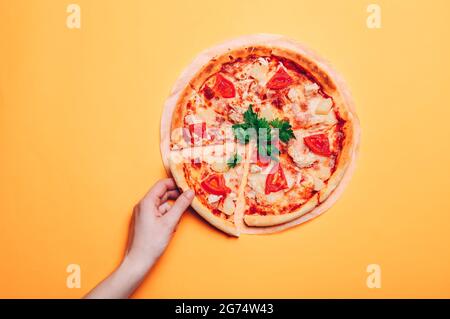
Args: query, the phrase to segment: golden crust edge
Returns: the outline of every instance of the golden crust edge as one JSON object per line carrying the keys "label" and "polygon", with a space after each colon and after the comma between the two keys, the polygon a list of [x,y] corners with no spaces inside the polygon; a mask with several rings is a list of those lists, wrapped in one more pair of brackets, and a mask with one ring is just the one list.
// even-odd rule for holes
{"label": "golden crust edge", "polygon": [[293,212],[285,214],[275,215],[245,215],[244,218],[245,224],[250,227],[264,227],[280,225],[296,219],[310,212],[316,207],[319,202],[317,193],[313,196],[297,210]]}

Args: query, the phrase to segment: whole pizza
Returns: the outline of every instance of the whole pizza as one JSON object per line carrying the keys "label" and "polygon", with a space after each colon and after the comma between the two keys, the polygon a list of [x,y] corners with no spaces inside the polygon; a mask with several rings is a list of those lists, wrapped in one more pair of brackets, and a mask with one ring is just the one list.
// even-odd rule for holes
{"label": "whole pizza", "polygon": [[279,38],[256,41],[248,37],[210,51],[183,75],[184,82],[178,88],[170,102],[170,123],[163,123],[165,132],[170,125],[170,138],[164,141],[169,152],[162,152],[168,159],[170,170],[177,184],[182,190],[193,189],[197,194],[191,206],[209,222],[226,233],[237,236],[241,233],[256,233],[271,232],[292,226],[315,216],[328,200],[335,201],[339,195],[338,189],[355,157],[358,141],[357,120],[348,92],[339,77],[317,56],[294,44],[286,45]]}

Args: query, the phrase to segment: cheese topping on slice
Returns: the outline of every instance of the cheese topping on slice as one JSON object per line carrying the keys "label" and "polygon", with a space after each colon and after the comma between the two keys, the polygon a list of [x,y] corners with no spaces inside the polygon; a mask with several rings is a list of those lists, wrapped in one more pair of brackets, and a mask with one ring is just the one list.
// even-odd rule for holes
{"label": "cheese topping on slice", "polygon": [[229,216],[234,214],[235,208],[236,210],[236,205],[234,200],[231,196],[227,196],[224,201],[223,204],[223,205],[220,209],[222,212]]}
{"label": "cheese topping on slice", "polygon": [[286,179],[287,184],[287,188],[284,191],[286,192],[290,190],[296,183],[296,176],[288,170],[284,170],[284,174]]}
{"label": "cheese topping on slice", "polygon": [[229,167],[225,160],[221,160],[223,161],[217,161],[212,163],[210,168],[216,172],[221,173],[225,172],[229,170]]}
{"label": "cheese topping on slice", "polygon": [[255,79],[259,82],[259,84],[263,86],[267,84],[268,78],[268,71],[269,69],[268,64],[266,60],[262,59],[264,61],[266,61],[266,64],[261,63],[260,59],[256,63],[251,64],[248,70],[248,75]]}
{"label": "cheese topping on slice", "polygon": [[193,114],[189,114],[185,116],[185,122],[187,125],[198,124],[203,122],[201,118],[196,115]]}
{"label": "cheese topping on slice", "polygon": [[216,121],[216,112],[211,108],[198,107],[197,110],[197,116],[200,121],[208,123],[215,123]]}
{"label": "cheese topping on slice", "polygon": [[315,113],[320,115],[324,115],[328,114],[331,109],[333,105],[333,102],[331,98],[326,98],[328,99],[322,99],[322,100],[316,108],[315,111]]}
{"label": "cheese topping on slice", "polygon": [[208,195],[207,199],[208,203],[213,204],[219,202],[222,197],[222,196],[211,194],[209,195]]}
{"label": "cheese topping on slice", "polygon": [[317,93],[320,88],[318,84],[316,83],[309,83],[304,86],[304,90],[306,95],[311,95]]}
{"label": "cheese topping on slice", "polygon": [[266,195],[265,198],[266,201],[271,204],[278,202],[282,200],[283,200],[284,195],[284,191],[282,190],[277,192],[272,192]]}
{"label": "cheese topping on slice", "polygon": [[254,174],[249,174],[248,177],[248,184],[256,193],[261,194],[265,194],[265,186],[267,175],[263,173],[258,173]]}
{"label": "cheese topping on slice", "polygon": [[337,119],[335,113],[331,111],[333,103],[332,99],[328,98],[325,99],[319,95],[308,100],[307,105],[308,107],[306,112],[298,109],[293,109],[294,113],[298,119],[306,120],[309,125],[324,124],[329,125],[333,125],[337,123]]}
{"label": "cheese topping on slice", "polygon": [[271,104],[267,103],[261,107],[260,114],[260,116],[264,118],[269,121],[271,121],[275,119],[276,118],[282,118],[282,117],[279,111],[274,107]]}

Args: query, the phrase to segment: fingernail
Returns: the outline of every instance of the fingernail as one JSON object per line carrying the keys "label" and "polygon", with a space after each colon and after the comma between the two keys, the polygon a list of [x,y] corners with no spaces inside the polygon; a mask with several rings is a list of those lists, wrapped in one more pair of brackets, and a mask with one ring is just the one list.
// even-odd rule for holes
{"label": "fingernail", "polygon": [[184,192],[185,196],[189,199],[191,199],[195,196],[195,192],[191,189],[189,189]]}

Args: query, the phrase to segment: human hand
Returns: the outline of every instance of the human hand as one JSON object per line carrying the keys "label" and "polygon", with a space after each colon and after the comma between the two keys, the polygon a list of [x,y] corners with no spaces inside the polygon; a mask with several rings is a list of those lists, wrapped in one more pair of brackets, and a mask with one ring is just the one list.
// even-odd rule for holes
{"label": "human hand", "polygon": [[[163,179],[156,183],[135,207],[133,213],[125,259],[140,268],[147,269],[159,258],[166,248],[173,234],[181,216],[191,203],[194,197],[194,192],[190,190],[180,194],[173,179]],[[168,200],[176,200],[172,206]]]}
{"label": "human hand", "polygon": [[[128,243],[126,253],[124,259],[119,267],[109,276],[88,293],[84,298],[128,298],[140,284],[149,270],[164,251],[170,240],[181,216],[191,203],[194,197],[194,192],[189,190],[180,195],[173,179],[165,179],[157,182],[134,208],[130,229]],[[176,200],[172,206],[168,200]]]}

